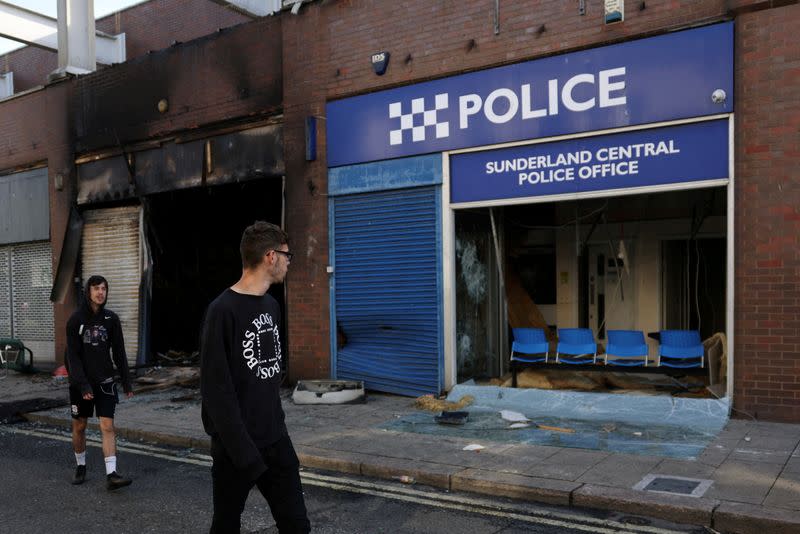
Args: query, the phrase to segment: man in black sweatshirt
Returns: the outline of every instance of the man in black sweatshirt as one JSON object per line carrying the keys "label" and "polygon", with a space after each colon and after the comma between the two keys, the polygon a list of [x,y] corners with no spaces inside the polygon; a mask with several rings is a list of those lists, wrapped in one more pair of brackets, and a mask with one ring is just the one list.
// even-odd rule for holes
{"label": "man in black sweatshirt", "polygon": [[133,395],[120,321],[116,314],[105,308],[108,291],[108,281],[101,276],[91,276],[87,282],[84,297],[78,309],[67,322],[67,352],[66,363],[70,380],[70,399],[72,419],[72,442],[77,464],[73,484],[83,484],[86,474],[86,434],[87,421],[95,412],[99,419],[102,438],[102,448],[105,459],[108,490],[114,490],[131,484],[131,480],[120,476],[116,470],[116,444],[114,424],[115,407],[118,401],[115,379],[114,363],[120,374],[124,391],[129,398]]}
{"label": "man in black sweatshirt", "polygon": [[280,534],[310,532],[299,473],[299,462],[285,426],[280,394],[283,355],[279,332],[281,316],[279,305],[267,292],[272,284],[284,282],[292,255],[288,250],[288,235],[276,225],[259,221],[245,229],[241,239],[242,275],[238,282],[221,293],[208,307],[201,337],[201,376],[202,418],[205,430],[211,437],[213,503],[214,509],[211,533],[239,533],[240,518],[250,491],[255,484],[266,499]]}

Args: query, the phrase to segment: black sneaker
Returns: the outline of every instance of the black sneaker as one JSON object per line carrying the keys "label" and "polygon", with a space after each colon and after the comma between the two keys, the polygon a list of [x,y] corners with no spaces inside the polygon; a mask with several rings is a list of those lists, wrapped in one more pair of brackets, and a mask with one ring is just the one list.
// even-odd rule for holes
{"label": "black sneaker", "polygon": [[85,481],[86,473],[86,465],[77,465],[75,473],[72,482],[73,485],[77,485],[81,484]]}
{"label": "black sneaker", "polygon": [[129,485],[133,482],[131,479],[125,478],[116,473],[116,471],[107,475],[107,490],[115,490]]}

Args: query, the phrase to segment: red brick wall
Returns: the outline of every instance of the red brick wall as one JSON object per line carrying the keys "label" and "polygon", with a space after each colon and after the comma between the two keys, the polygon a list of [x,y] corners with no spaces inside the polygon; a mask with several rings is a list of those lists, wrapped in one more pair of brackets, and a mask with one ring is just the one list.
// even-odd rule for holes
{"label": "red brick wall", "polygon": [[799,422],[800,418],[800,241],[797,237],[800,233],[800,47],[797,40],[797,31],[800,26],[800,4],[741,15],[737,20],[736,37],[736,210],[736,305],[734,397],[737,409],[762,419]]}
{"label": "red brick wall", "polygon": [[47,159],[47,121],[46,90],[41,90],[0,102],[0,172],[12,170],[16,167],[30,165],[41,162]]}
{"label": "red brick wall", "polygon": [[[171,46],[174,41],[185,42],[214,32],[220,28],[228,28],[253,19],[209,0],[152,0],[145,3],[136,5],[117,13],[104,17],[96,22],[96,29],[111,34],[126,33],[126,58],[131,59]],[[15,92],[20,92],[46,83],[48,75],[58,67],[57,52],[30,47],[26,47],[0,56],[0,72],[14,71]]]}
{"label": "red brick wall", "polygon": [[30,46],[27,46],[0,56],[0,73],[13,72],[15,94],[35,87],[45,85],[48,74],[57,69],[58,65],[58,58],[55,52]]}
{"label": "red brick wall", "polygon": [[[329,280],[326,270],[328,263],[328,226],[327,176],[324,135],[325,131],[324,111],[325,93],[320,87],[321,73],[328,71],[328,33],[320,30],[326,22],[319,9],[301,9],[302,16],[283,15],[284,85],[284,155],[287,169],[286,212],[286,227],[293,241],[291,246],[295,253],[288,279],[287,324],[289,328],[289,380],[330,377]],[[305,162],[305,120],[309,115],[318,117],[318,134],[317,161]]]}

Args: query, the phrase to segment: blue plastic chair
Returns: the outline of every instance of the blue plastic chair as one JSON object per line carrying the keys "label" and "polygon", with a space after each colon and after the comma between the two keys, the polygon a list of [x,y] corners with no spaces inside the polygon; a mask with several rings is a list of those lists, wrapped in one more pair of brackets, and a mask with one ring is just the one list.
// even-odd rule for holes
{"label": "blue plastic chair", "polygon": [[648,355],[649,351],[642,331],[636,330],[608,330],[608,343],[606,348],[605,361],[605,365],[634,366],[646,366],[648,363]]}
{"label": "blue plastic chair", "polygon": [[674,368],[687,368],[704,367],[704,348],[698,331],[692,330],[661,330],[660,335],[659,360],[659,365]]}
{"label": "blue plastic chair", "polygon": [[[511,362],[516,361],[528,363],[544,362],[548,362],[548,356],[549,344],[547,340],[543,329],[539,328],[513,328],[512,330],[514,341],[512,342],[511,355]],[[531,356],[544,354],[544,356]]]}
{"label": "blue plastic chair", "polygon": [[[597,345],[594,339],[592,331],[586,328],[566,328],[558,330],[559,341],[557,345],[556,363],[583,364],[589,363],[588,358],[579,356],[592,354],[592,363],[596,362]],[[564,358],[561,354],[566,354],[573,357]]]}

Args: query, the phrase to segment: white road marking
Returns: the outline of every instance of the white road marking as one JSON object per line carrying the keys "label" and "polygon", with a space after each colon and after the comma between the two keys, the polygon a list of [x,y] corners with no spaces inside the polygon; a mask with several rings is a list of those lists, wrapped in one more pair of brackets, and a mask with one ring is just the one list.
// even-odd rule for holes
{"label": "white road marking", "polygon": [[[304,484],[368,495],[429,506],[558,527],[602,534],[620,533],[675,534],[682,532],[658,527],[631,525],[612,520],[545,510],[531,510],[523,504],[502,503],[480,498],[458,495],[434,493],[409,487],[394,486],[344,477],[301,471],[301,478]],[[117,450],[135,454],[207,467],[211,466],[212,460],[209,455],[198,453],[179,455],[162,447],[120,440],[117,444]],[[10,426],[1,429],[12,433],[67,442],[71,442],[71,434],[57,430],[32,430]],[[101,448],[101,439],[87,434],[87,445]]]}

